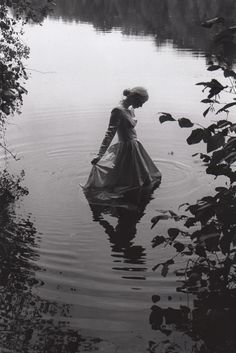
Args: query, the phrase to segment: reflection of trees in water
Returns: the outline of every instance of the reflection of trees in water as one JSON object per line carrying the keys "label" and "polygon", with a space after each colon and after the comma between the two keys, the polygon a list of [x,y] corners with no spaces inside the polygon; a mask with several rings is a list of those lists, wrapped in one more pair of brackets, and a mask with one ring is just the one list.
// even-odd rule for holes
{"label": "reflection of trees in water", "polygon": [[167,40],[172,40],[175,45],[180,48],[188,48],[198,51],[204,51],[207,47],[205,30],[200,27],[200,23],[207,18],[212,18],[218,16],[222,16],[229,19],[229,22],[234,21],[236,13],[236,4],[234,0],[229,0],[225,1],[219,0],[198,1],[194,0],[148,0],[150,1],[142,0],[138,1],[130,0],[125,1],[121,0],[57,0],[57,5],[53,16],[61,17],[65,20],[72,21],[81,21],[91,23],[99,30],[108,31],[116,27],[121,28],[124,34],[145,35],[151,34],[155,36],[158,46]]}
{"label": "reflection of trees in water", "polygon": [[96,344],[101,340],[93,338],[85,338],[80,335],[77,329],[73,329],[69,325],[71,305],[50,301],[45,299],[41,299],[38,295],[34,294],[43,283],[36,278],[35,272],[41,270],[35,263],[39,256],[37,252],[37,232],[30,218],[23,218],[17,217],[14,211],[14,199],[12,199],[13,203],[8,202],[0,211],[0,351],[4,352],[19,353],[17,352],[32,353],[73,353],[83,351],[94,351]]}
{"label": "reflection of trees in water", "polygon": [[[164,342],[167,350],[176,353],[182,353],[183,351],[195,353],[234,353],[236,346],[236,338],[235,334],[236,320],[236,309],[235,296],[230,293],[217,293],[206,294],[199,295],[195,297],[192,308],[183,305],[178,308],[169,307],[165,308],[155,303],[151,308],[149,322],[153,330],[160,331],[164,336],[163,341],[152,342],[151,352],[155,353],[159,352]],[[153,296],[154,299],[160,296]]]}

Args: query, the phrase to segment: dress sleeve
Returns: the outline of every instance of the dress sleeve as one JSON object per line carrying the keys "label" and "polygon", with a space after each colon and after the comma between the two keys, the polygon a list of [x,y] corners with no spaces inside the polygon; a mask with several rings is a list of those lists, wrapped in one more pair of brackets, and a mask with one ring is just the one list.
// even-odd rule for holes
{"label": "dress sleeve", "polygon": [[100,147],[98,154],[98,156],[102,157],[104,155],[108,148],[110,144],[116,133],[121,121],[121,112],[118,108],[114,108],[111,113],[109,124],[103,140]]}

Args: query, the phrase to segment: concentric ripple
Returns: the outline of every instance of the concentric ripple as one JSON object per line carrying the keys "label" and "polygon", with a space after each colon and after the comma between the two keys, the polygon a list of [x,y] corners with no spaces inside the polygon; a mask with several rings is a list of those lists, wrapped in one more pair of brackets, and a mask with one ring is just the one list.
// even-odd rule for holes
{"label": "concentric ripple", "polygon": [[[134,211],[99,209],[99,217],[94,216],[97,211],[88,204],[80,186],[87,179],[91,166],[90,161],[96,148],[97,134],[102,135],[104,131],[104,126],[96,126],[91,110],[71,110],[65,111],[56,109],[36,112],[33,119],[27,114],[18,122],[17,126],[11,126],[7,136],[10,149],[21,158],[16,164],[7,160],[13,171],[24,169],[26,174],[25,183],[29,189],[29,196],[25,199],[19,212],[30,211],[34,220],[34,224],[39,234],[37,251],[39,256],[37,263],[38,269],[36,276],[40,284],[37,288],[37,294],[44,298],[69,305],[71,319],[81,328],[93,330],[112,330],[117,332],[134,329],[139,329],[144,325],[143,316],[148,314],[152,295],[155,290],[166,300],[171,295],[174,303],[178,301],[180,294],[173,294],[175,287],[175,278],[172,273],[164,282],[160,274],[152,272],[152,267],[159,261],[164,261],[170,254],[151,249],[151,239],[156,234],[150,231],[150,220],[158,208],[172,207],[194,192],[198,192],[202,184],[201,169],[190,164],[170,159],[155,158],[154,161],[162,174],[161,186],[155,192],[152,199],[135,216]],[[103,114],[98,107],[92,107],[99,117]],[[88,137],[87,131],[92,132]],[[149,151],[152,156],[154,151]]]}
{"label": "concentric ripple", "polygon": [[178,199],[180,196],[186,198],[193,193],[198,191],[202,187],[203,181],[203,174],[201,169],[197,168],[193,165],[183,163],[183,162],[172,160],[158,159],[160,160],[154,160],[156,164],[162,173],[162,181],[158,195],[158,199],[166,199],[170,198],[173,199]]}

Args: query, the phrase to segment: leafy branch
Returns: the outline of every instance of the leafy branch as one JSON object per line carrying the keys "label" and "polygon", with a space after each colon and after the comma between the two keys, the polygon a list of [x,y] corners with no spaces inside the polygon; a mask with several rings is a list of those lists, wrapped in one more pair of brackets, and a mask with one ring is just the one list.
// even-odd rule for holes
{"label": "leafy branch", "polygon": [[[44,0],[39,2],[34,0],[20,0],[16,1],[8,0],[2,0],[0,6],[0,53],[1,51],[0,60],[0,131],[3,131],[6,122],[8,118],[16,113],[19,113],[23,102],[23,96],[28,93],[24,86],[25,82],[28,78],[24,62],[29,56],[29,49],[21,40],[24,25],[28,22],[40,23],[43,19],[51,10],[53,4],[51,0]],[[5,146],[2,142],[1,147]]]}
{"label": "leafy branch", "polygon": [[187,266],[182,270],[177,270],[176,275],[184,278],[179,291],[195,293],[210,293],[215,292],[220,293],[231,290],[236,289],[236,173],[235,169],[236,155],[236,124],[230,120],[228,115],[231,108],[236,105],[235,101],[224,104],[220,109],[215,109],[215,104],[220,104],[221,93],[236,93],[236,73],[223,66],[212,65],[207,69],[211,71],[222,70],[224,78],[229,78],[229,85],[224,85],[214,78],[210,81],[197,83],[200,87],[204,85],[203,92],[208,91],[206,99],[201,102],[209,105],[202,115],[206,117],[209,111],[215,112],[216,117],[227,112],[227,119],[220,118],[206,127],[193,123],[190,119],[184,118],[176,119],[169,113],[161,112],[159,119],[160,123],[177,122],[180,128],[190,128],[191,132],[186,140],[189,145],[204,143],[206,147],[206,153],[196,153],[192,156],[199,156],[205,167],[206,174],[217,176],[224,176],[229,182],[215,188],[215,194],[203,197],[193,204],[186,203],[179,206],[184,208],[184,214],[176,214],[171,210],[160,213],[152,219],[152,229],[160,222],[170,220],[177,222],[179,226],[175,228],[169,228],[166,235],[158,235],[153,239],[152,246],[172,246],[178,252],[170,259],[154,266],[153,271],[162,266],[161,274],[165,277],[168,273],[169,267],[174,264],[177,256],[187,259]]}

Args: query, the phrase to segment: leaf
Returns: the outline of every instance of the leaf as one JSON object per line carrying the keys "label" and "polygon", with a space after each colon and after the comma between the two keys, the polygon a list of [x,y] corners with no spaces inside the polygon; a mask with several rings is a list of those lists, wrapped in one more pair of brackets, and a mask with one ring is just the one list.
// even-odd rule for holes
{"label": "leaf", "polygon": [[185,227],[189,228],[195,225],[198,220],[197,221],[195,217],[189,217],[185,223],[184,224]]}
{"label": "leaf", "polygon": [[231,77],[236,78],[236,74],[233,70],[227,69],[225,69],[224,72],[224,76],[227,77]]}
{"label": "leaf", "polygon": [[210,71],[214,71],[222,68],[218,65],[212,65],[208,67],[207,70]]}
{"label": "leaf", "polygon": [[231,148],[235,148],[236,144],[236,137],[233,137],[229,138],[225,146],[224,145],[225,149]]}
{"label": "leaf", "polygon": [[212,132],[214,132],[217,127],[218,126],[214,123],[212,124],[207,127],[207,131]]}
{"label": "leaf", "polygon": [[206,163],[207,163],[211,161],[211,157],[205,154],[201,153],[200,154],[200,159],[204,160],[202,161]]}
{"label": "leaf", "polygon": [[196,221],[200,221],[201,223],[205,223],[214,216],[215,212],[214,207],[214,203],[211,201],[204,200],[200,200],[197,204],[189,206],[188,210],[195,216]]}
{"label": "leaf", "polygon": [[215,113],[218,114],[224,111],[226,112],[228,108],[232,107],[232,106],[236,105],[236,102],[231,102],[233,103],[229,103],[224,106]]}
{"label": "leaf", "polygon": [[178,206],[180,207],[177,208],[180,208],[184,206],[189,206],[191,204],[187,203],[184,203]]}
{"label": "leaf", "polygon": [[231,164],[235,162],[236,160],[236,152],[232,152],[230,153],[224,157],[224,160],[229,164]]}
{"label": "leaf", "polygon": [[203,129],[200,128],[192,130],[191,134],[190,135],[187,139],[187,143],[190,145],[198,143],[202,140],[205,134],[205,131]]}
{"label": "leaf", "polygon": [[200,101],[203,103],[215,103],[215,101],[210,99],[204,99]]}
{"label": "leaf", "polygon": [[152,295],[152,302],[155,303],[159,301],[160,301],[161,297],[158,295]]}
{"label": "leaf", "polygon": [[180,118],[182,119],[178,119],[179,126],[182,128],[188,128],[193,126],[194,125],[189,119],[185,118]]}
{"label": "leaf", "polygon": [[235,123],[231,125],[230,130],[232,132],[236,132],[236,123]]}
{"label": "leaf", "polygon": [[213,78],[210,82],[209,87],[213,88],[224,89],[224,87],[218,80],[214,79]]}
{"label": "leaf", "polygon": [[212,79],[210,83],[208,83],[207,87],[211,88],[210,89],[209,96],[208,94],[208,99],[209,99],[219,94],[223,89],[227,87],[227,86],[224,87],[220,82],[215,79]]}
{"label": "leaf", "polygon": [[151,227],[151,229],[161,220],[166,220],[170,218],[170,216],[166,215],[160,215],[153,217],[151,220],[152,224],[153,223]]}
{"label": "leaf", "polygon": [[207,143],[208,139],[212,136],[212,133],[207,129],[205,129],[204,137],[203,138],[203,142],[206,143]]}
{"label": "leaf", "polygon": [[207,87],[208,86],[210,82],[198,82],[200,83],[196,83],[196,85],[202,85]]}
{"label": "leaf", "polygon": [[209,107],[203,112],[203,116],[206,117],[206,116],[210,110],[210,107]]}
{"label": "leaf", "polygon": [[176,250],[177,252],[181,252],[185,249],[185,245],[179,242],[176,242],[173,246]]}
{"label": "leaf", "polygon": [[173,264],[174,264],[174,260],[170,259],[172,260],[168,260],[162,264],[163,268],[162,266],[161,275],[164,277],[166,277],[169,271],[169,266]]}
{"label": "leaf", "polygon": [[218,134],[212,136],[208,139],[207,144],[207,153],[211,152],[221,147],[225,142],[225,138],[223,134],[222,133],[218,133]]}
{"label": "leaf", "polygon": [[208,202],[206,203],[214,204],[215,201],[214,197],[210,196],[206,196],[202,198],[199,202],[200,205],[202,202]]}
{"label": "leaf", "polygon": [[166,240],[167,239],[163,236],[158,236],[157,234],[157,236],[153,238],[152,242],[152,246],[153,248],[165,242]]}
{"label": "leaf", "polygon": [[227,188],[223,187],[217,187],[216,186],[215,191],[220,192],[226,192],[229,190]]}
{"label": "leaf", "polygon": [[219,120],[217,123],[217,128],[220,128],[221,129],[227,126],[231,126],[232,124],[233,123],[228,120]]}
{"label": "leaf", "polygon": [[232,172],[228,166],[227,165],[219,164],[221,165],[216,165],[210,166],[206,169],[206,173],[209,174],[215,175],[216,177],[221,175],[222,176],[226,176],[230,178],[232,174]]}
{"label": "leaf", "polygon": [[171,239],[172,240],[173,240],[179,235],[180,231],[179,229],[175,228],[169,228],[168,230],[168,234]]}
{"label": "leaf", "polygon": [[177,120],[173,118],[171,114],[162,112],[161,114],[162,114],[159,118],[160,123],[162,123],[168,121],[175,121]]}

